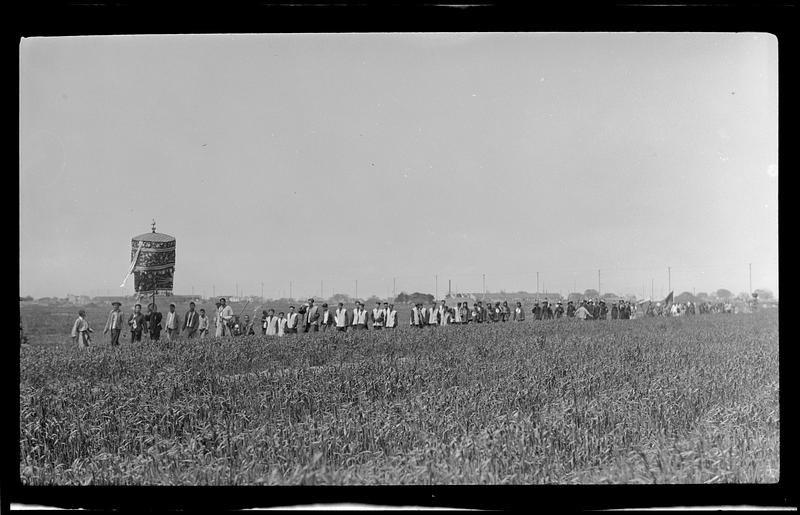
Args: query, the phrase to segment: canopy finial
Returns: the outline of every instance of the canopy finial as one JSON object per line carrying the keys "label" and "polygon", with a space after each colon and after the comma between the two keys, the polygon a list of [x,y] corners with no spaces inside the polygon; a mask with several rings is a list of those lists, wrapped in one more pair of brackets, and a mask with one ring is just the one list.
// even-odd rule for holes
{"label": "canopy finial", "polygon": [[156,223],[154,219],[153,218],[152,225],[152,233],[155,233],[156,231]]}

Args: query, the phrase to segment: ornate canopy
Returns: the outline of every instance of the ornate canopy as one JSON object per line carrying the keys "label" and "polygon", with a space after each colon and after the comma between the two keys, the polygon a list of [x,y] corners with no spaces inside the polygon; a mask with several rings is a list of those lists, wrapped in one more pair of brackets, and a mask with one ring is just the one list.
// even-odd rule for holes
{"label": "ornate canopy", "polygon": [[132,238],[131,255],[131,262],[133,263],[134,285],[135,291],[141,295],[164,293],[171,294],[173,286],[176,240],[173,236],[156,232],[154,220],[151,233],[145,233]]}

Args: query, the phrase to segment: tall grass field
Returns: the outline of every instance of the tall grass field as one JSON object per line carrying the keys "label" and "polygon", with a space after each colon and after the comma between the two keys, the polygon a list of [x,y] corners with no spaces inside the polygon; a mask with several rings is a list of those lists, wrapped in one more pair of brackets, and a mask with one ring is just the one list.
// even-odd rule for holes
{"label": "tall grass field", "polygon": [[[775,310],[746,314],[594,321],[568,319],[414,329],[405,325],[394,331],[303,333],[283,338],[256,337],[131,344],[127,339],[116,349],[101,341],[83,351],[69,343],[68,333],[74,318],[22,310],[33,342],[20,348],[19,475],[23,485],[257,485],[679,483],[774,483],[780,478],[779,437],[778,316]],[[106,313],[89,314],[99,338]]]}

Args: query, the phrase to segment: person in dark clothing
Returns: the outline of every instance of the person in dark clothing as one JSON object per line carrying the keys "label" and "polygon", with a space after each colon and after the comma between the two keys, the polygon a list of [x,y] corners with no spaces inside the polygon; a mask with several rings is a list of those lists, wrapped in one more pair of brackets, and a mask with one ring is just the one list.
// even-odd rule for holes
{"label": "person in dark clothing", "polygon": [[158,311],[155,303],[151,303],[148,307],[148,312],[145,316],[145,322],[146,322],[151,341],[159,341],[162,328],[161,324],[162,320],[162,314]]}
{"label": "person in dark clothing", "polygon": [[511,311],[507,301],[503,301],[503,303],[501,309],[501,320],[504,322],[508,322],[511,317]]}
{"label": "person in dark clothing", "polygon": [[241,333],[245,336],[251,336],[255,335],[254,323],[250,320],[249,315],[244,315],[244,320],[242,326],[243,328]]}
{"label": "person in dark clothing", "polygon": [[134,307],[134,313],[131,314],[127,322],[131,332],[131,342],[141,342],[142,332],[146,325],[146,316],[141,313],[141,304],[137,303]]}
{"label": "person in dark clothing", "polygon": [[541,319],[544,320],[549,320],[553,318],[553,313],[551,308],[547,300],[544,300],[541,309]]}
{"label": "person in dark clothing", "polygon": [[267,320],[268,314],[267,310],[262,310],[261,323],[261,333],[262,335],[266,335],[267,324]]}
{"label": "person in dark clothing", "polygon": [[566,316],[569,318],[573,318],[575,315],[576,309],[573,301],[568,301],[566,309]]}
{"label": "person in dark clothing", "polygon": [[554,310],[554,315],[556,319],[559,319],[563,317],[564,313],[564,308],[561,301],[558,301]]}
{"label": "person in dark clothing", "polygon": [[607,320],[608,310],[606,304],[603,300],[600,300],[599,305],[599,318],[603,320]]}
{"label": "person in dark clothing", "polygon": [[630,303],[626,302],[623,302],[621,307],[620,309],[620,313],[619,318],[622,319],[630,319],[631,315],[631,308]]}
{"label": "person in dark clothing", "polygon": [[542,318],[542,309],[538,301],[537,301],[532,309],[532,312],[534,316],[534,320],[541,320]]}
{"label": "person in dark clothing", "polygon": [[620,311],[617,302],[613,302],[611,308],[611,320],[615,320],[619,318],[619,313]]}

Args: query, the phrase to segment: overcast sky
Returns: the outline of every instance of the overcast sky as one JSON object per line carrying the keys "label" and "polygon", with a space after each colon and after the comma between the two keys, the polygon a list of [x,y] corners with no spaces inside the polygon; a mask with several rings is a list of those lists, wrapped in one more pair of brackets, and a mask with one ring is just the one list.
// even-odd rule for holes
{"label": "overcast sky", "polygon": [[176,293],[233,294],[237,285],[249,294],[287,295],[291,279],[294,296],[335,292],[370,294],[385,296],[393,290],[421,291],[445,293],[449,284],[462,291],[488,290],[536,291],[536,271],[541,292],[597,289],[599,268],[602,292],[666,295],[671,267],[671,286],[675,291],[748,290],[748,263],[753,262],[752,287],[777,290],[777,39],[768,34],[508,33],[503,34],[380,34],[84,37],[24,39],[20,45],[20,292],[34,297],[133,292],[132,283],[118,287],[129,265],[131,237],[148,231],[154,217],[159,231],[177,237]]}

